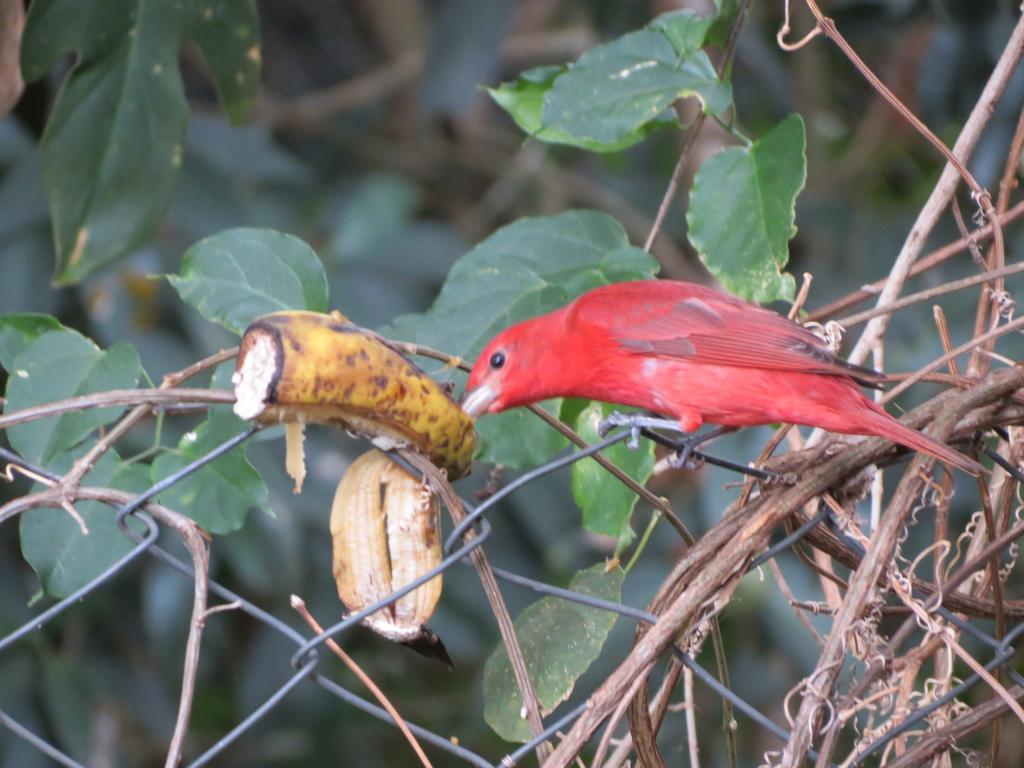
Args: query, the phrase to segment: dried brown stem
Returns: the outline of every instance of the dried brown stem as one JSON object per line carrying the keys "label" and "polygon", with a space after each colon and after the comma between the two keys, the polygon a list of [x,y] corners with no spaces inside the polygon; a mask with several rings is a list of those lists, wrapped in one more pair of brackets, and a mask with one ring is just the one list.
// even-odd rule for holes
{"label": "dried brown stem", "polygon": [[235,399],[231,391],[219,389],[187,388],[141,388],[133,389],[110,390],[29,407],[0,416],[0,430],[7,429],[15,425],[79,410],[113,406],[146,404],[153,407],[186,403],[221,404],[233,404]]}
{"label": "dried brown stem", "polygon": [[951,293],[998,278],[1013,275],[1024,271],[1024,263],[1016,263],[999,269],[948,282],[923,291],[915,293],[894,301],[886,305],[839,318],[835,321],[845,328],[849,328],[873,318],[887,314]]}
{"label": "dried brown stem", "polygon": [[[657,659],[709,599],[719,604],[728,597],[747,563],[764,544],[774,527],[810,499],[878,460],[887,450],[885,441],[872,438],[857,444],[832,457],[824,457],[819,451],[803,456],[801,481],[790,488],[768,490],[744,506],[731,505],[721,521],[684,554],[658,592],[667,602],[658,620],[636,644],[629,655],[590,698],[588,707],[553,753],[549,764],[550,768],[564,768],[614,709],[637,675],[646,676]],[[1000,400],[1024,385],[1024,369],[997,372],[984,382],[966,391],[947,391],[907,416],[907,422],[919,427],[924,420],[937,417],[943,420],[942,427],[950,429],[956,414]]]}
{"label": "dried brown stem", "polygon": [[[201,641],[206,615],[209,553],[203,533],[195,521],[158,503],[149,502],[142,508],[155,519],[177,532],[181,537],[192,558],[194,573],[194,591],[193,608],[185,654],[182,686],[177,716],[164,767],[173,768],[180,762],[193,702]],[[113,506],[120,506],[132,502],[137,494],[108,488],[84,487],[65,489],[55,486],[40,492],[17,499],[0,508],[0,523],[17,514],[32,508],[58,506],[64,501],[92,500]]]}
{"label": "dried brown stem", "polygon": [[[988,122],[1024,50],[1024,19],[1020,19],[1016,25],[978,101],[967,120],[950,154],[946,149],[948,161],[932,193],[920,212],[894,264],[877,302],[880,307],[892,302],[900,292],[905,281],[925,242],[952,196],[960,178],[968,179],[969,185],[974,179],[960,171]],[[861,336],[849,357],[852,362],[862,363],[884,334],[888,324],[888,315],[883,315],[872,320]],[[992,232],[997,247],[1001,247],[1002,235],[997,216],[987,195],[974,183],[971,190],[977,194],[993,228]],[[832,25],[824,24],[823,30],[839,44],[842,39]],[[843,40],[841,46],[855,64],[860,60]],[[821,25],[823,17],[812,0],[806,0]],[[890,92],[882,84],[871,82],[884,95]],[[918,127],[919,121],[903,108],[908,118]],[[918,128],[925,135],[931,134],[923,125]],[[867,73],[865,66],[861,71]]]}
{"label": "dried brown stem", "polygon": [[[520,693],[531,733],[535,736],[543,732],[543,723],[537,696],[526,665],[513,623],[493,571],[482,547],[477,547],[468,554],[476,571],[498,625]],[[455,525],[460,523],[467,518],[461,501],[444,474],[422,455],[412,450],[399,449],[397,453],[412,466],[419,470],[442,499]],[[550,745],[546,741],[536,747],[537,760],[543,765],[550,752]],[[470,542],[476,535],[471,528],[464,536]]]}
{"label": "dried brown stem", "polygon": [[988,340],[996,338],[1012,331],[1016,331],[1024,328],[1024,316],[998,327],[987,333],[968,341],[919,369],[891,390],[886,393],[880,402],[888,402],[919,381],[926,375],[945,365],[951,360],[973,349]]}
{"label": "dried brown stem", "polygon": [[[853,575],[841,607],[836,616],[814,672],[805,679],[807,687],[780,764],[785,768],[794,768],[802,764],[816,732],[823,703],[830,698],[846,652],[847,636],[854,622],[862,616],[892,558],[904,522],[921,490],[922,478],[918,470],[935,462],[929,456],[917,455],[904,475],[890,504],[873,535],[865,557]],[[953,406],[937,416],[932,427],[932,434],[942,440],[952,431],[961,412]]]}
{"label": "dried brown stem", "polygon": [[[879,294],[884,287],[888,278],[883,278],[867,285],[840,298],[808,313],[807,320],[821,321]],[[907,278],[918,276],[923,273],[959,254],[968,248],[969,239],[961,238],[935,250],[917,260],[907,274]],[[1006,212],[998,217],[1001,225],[1005,225],[1014,221],[1024,215],[1024,201],[1020,201]],[[992,228],[990,224],[986,225],[972,233],[974,239],[981,239],[990,236]]]}
{"label": "dried brown stem", "polygon": [[194,588],[193,607],[186,646],[182,686],[177,716],[165,763],[165,768],[174,768],[180,763],[185,740],[188,730],[197,677],[201,642],[207,614],[209,559],[209,549],[201,529],[191,520],[175,513],[179,519],[176,528],[191,556],[194,570],[193,576]]}
{"label": "dried brown stem", "polygon": [[[77,460],[67,474],[62,478],[61,485],[66,488],[71,488],[78,484],[104,454],[126,433],[152,409],[147,403],[135,407],[113,427],[103,435],[89,451]],[[177,387],[190,378],[236,356],[239,348],[235,347],[221,351],[196,362],[177,372],[166,375],[159,389],[166,390]]]}
{"label": "dried brown stem", "polygon": [[[1008,207],[1011,192],[1016,185],[1019,159],[1024,145],[1024,109],[1021,110],[1003,169],[995,209],[998,214],[1002,214]],[[986,326],[993,326],[998,320],[998,305],[992,299],[993,294],[1004,289],[1004,280],[996,279],[993,284],[984,286],[979,297],[974,329],[974,335],[980,334]],[[992,350],[989,344],[977,349],[972,355],[968,370],[973,373],[983,375],[988,372],[989,359],[983,352]],[[1001,248],[993,246],[984,262],[988,269],[1003,267],[1005,260],[1005,253]]]}
{"label": "dried brown stem", "polygon": [[[367,688],[392,718],[399,729],[412,748],[420,762],[426,768],[433,767],[415,736],[389,699],[363,669],[340,646],[333,638],[328,638],[325,643]],[[290,600],[292,608],[297,611],[303,619],[317,635],[323,634],[324,629],[309,611],[304,601],[296,595],[292,595]]]}
{"label": "dried brown stem", "polygon": [[[888,768],[913,768],[928,764],[935,756],[946,753],[957,742],[996,720],[1006,712],[1008,707],[1004,699],[994,697],[984,703],[974,707],[967,713],[962,715],[943,727],[933,730],[926,734],[903,754],[888,764]],[[1016,686],[1009,690],[1010,695],[1019,700],[1024,699],[1024,688]]]}

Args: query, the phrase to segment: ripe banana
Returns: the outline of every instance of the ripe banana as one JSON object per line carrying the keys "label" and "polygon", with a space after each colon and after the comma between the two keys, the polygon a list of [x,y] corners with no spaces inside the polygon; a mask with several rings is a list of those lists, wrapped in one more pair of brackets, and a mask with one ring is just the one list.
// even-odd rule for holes
{"label": "ripe banana", "polygon": [[[339,484],[332,505],[330,526],[333,542],[333,570],[340,598],[351,612],[358,611],[384,598],[440,564],[442,551],[439,530],[439,503],[430,488],[377,450],[371,450],[360,457],[349,467]],[[431,616],[441,595],[442,577],[438,575],[388,606],[364,618],[363,623],[382,636],[395,641],[414,644],[426,636],[431,644],[439,641],[423,626]]]}
{"label": "ripe banana", "polygon": [[[427,456],[453,479],[465,474],[473,456],[475,436],[473,422],[444,391],[441,386],[376,335],[349,322],[344,316],[301,311],[286,311],[261,316],[252,322],[243,336],[233,379],[236,397],[235,414],[264,423],[326,423],[338,425],[355,434],[367,437],[378,447],[385,450],[408,445]],[[289,444],[296,447],[302,444],[298,425],[290,429]],[[297,461],[291,461],[297,489],[302,485]]]}

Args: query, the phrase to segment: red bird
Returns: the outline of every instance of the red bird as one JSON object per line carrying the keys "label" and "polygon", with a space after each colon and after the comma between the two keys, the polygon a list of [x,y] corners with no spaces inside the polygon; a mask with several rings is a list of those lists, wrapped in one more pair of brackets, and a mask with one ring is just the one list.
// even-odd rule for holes
{"label": "red bird", "polygon": [[818,427],[835,432],[885,437],[977,475],[980,465],[949,447],[897,421],[861,392],[858,386],[877,386],[884,376],[839,359],[810,331],[783,316],[710,288],[681,281],[651,280],[612,284],[594,289],[562,308],[507,328],[490,341],[476,361],[468,380],[462,407],[473,417],[554,397],[577,397],[634,406],[673,417],[684,432],[693,432],[706,422],[731,428],[782,422]]}

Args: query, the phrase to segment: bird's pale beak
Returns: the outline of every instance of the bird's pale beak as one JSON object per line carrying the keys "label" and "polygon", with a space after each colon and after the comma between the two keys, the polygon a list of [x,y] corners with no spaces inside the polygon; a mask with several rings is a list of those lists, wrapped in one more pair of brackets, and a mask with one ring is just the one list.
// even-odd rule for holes
{"label": "bird's pale beak", "polygon": [[494,388],[487,384],[481,384],[481,385],[463,395],[461,406],[466,413],[475,418],[487,412],[488,408],[494,403],[497,398],[498,394]]}

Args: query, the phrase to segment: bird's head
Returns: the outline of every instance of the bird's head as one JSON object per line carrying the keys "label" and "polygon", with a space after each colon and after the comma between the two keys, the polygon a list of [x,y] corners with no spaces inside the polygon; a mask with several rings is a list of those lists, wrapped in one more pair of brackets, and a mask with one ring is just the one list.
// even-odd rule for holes
{"label": "bird's head", "polygon": [[561,366],[552,351],[557,344],[550,325],[541,325],[551,316],[525,321],[502,331],[489,342],[479,355],[469,376],[461,404],[464,411],[474,417],[489,413],[496,413],[512,407],[528,404],[556,395],[551,388]]}

